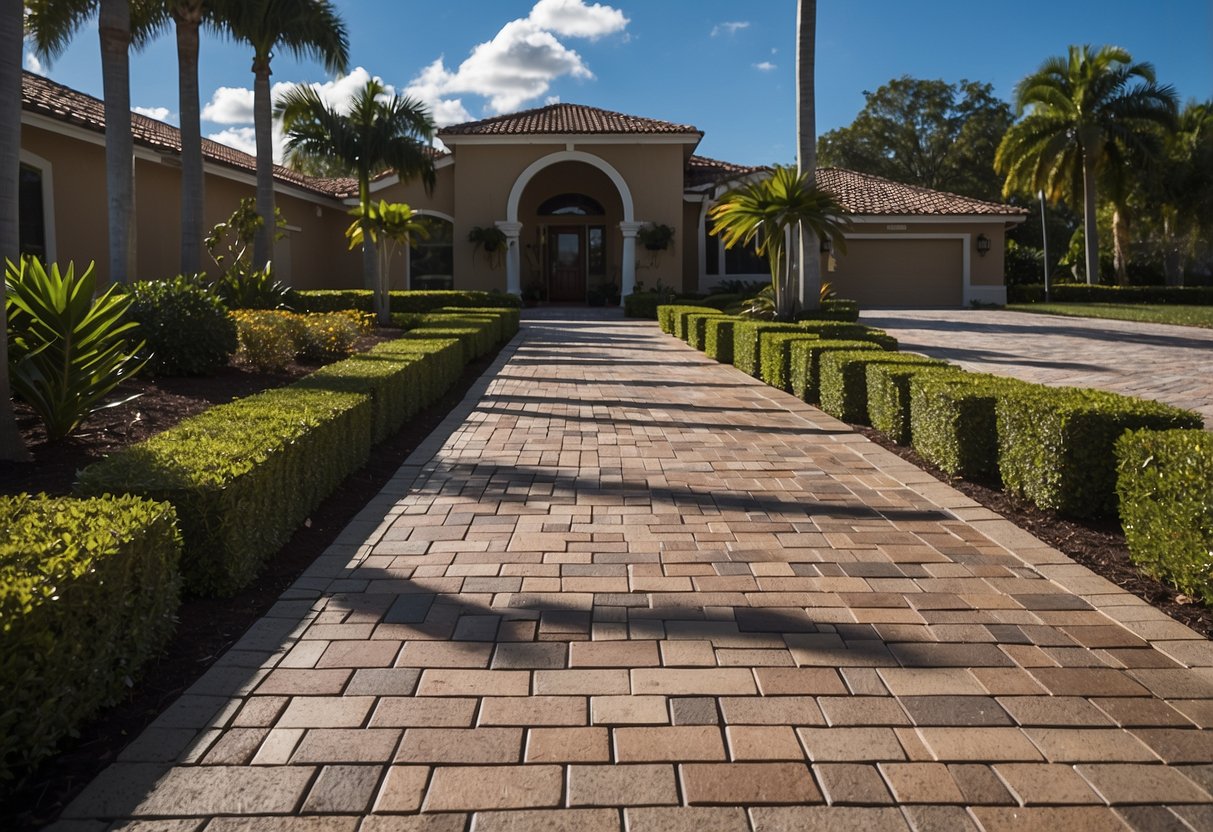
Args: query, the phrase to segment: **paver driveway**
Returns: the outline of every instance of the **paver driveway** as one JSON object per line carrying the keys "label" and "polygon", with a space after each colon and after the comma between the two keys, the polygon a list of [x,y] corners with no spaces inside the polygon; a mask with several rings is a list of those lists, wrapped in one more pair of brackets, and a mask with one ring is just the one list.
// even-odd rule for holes
{"label": "paver driveway", "polygon": [[1213,829],[1213,652],[1203,639],[817,411],[636,322],[532,320],[479,390],[267,616],[68,807],[64,830],[104,830],[109,819],[157,820],[139,830],[528,830],[727,831],[1187,828]]}
{"label": "paver driveway", "polygon": [[953,309],[949,310],[875,310],[863,313],[863,323],[884,328],[900,340],[901,348],[951,360],[970,370],[1006,375],[1044,384],[1093,387],[1162,401],[1202,413],[1207,428],[1213,429],[1213,329],[990,310]]}

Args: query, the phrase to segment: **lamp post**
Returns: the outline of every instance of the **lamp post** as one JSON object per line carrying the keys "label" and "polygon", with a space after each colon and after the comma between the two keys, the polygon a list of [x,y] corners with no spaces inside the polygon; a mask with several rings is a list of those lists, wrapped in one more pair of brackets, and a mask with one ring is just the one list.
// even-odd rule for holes
{"label": "lamp post", "polygon": [[1049,266],[1046,217],[1045,210],[1045,196],[1043,190],[1039,190],[1038,195],[1041,206],[1043,252],[1044,286],[1046,303],[1049,302],[1050,289],[1049,278]]}

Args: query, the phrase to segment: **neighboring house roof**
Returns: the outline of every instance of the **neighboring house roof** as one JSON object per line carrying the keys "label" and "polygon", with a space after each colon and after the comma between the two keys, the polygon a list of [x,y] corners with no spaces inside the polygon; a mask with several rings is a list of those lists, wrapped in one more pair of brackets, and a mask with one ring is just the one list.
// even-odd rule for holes
{"label": "neighboring house roof", "polygon": [[748,166],[735,164],[698,155],[693,155],[688,158],[684,176],[684,187],[689,190],[701,188],[769,169],[765,166]]}
{"label": "neighboring house roof", "polygon": [[919,186],[902,184],[879,176],[838,168],[819,168],[816,174],[818,184],[835,194],[844,210],[849,214],[862,215],[964,215],[1000,215],[1017,216],[1028,214],[1026,209],[1005,204],[985,201]]}
{"label": "neighboring house roof", "polygon": [[634,116],[583,105],[560,103],[538,108],[445,127],[437,131],[440,137],[481,135],[486,136],[556,134],[566,135],[627,134],[637,135],[692,134],[703,136],[702,132],[693,126]]}

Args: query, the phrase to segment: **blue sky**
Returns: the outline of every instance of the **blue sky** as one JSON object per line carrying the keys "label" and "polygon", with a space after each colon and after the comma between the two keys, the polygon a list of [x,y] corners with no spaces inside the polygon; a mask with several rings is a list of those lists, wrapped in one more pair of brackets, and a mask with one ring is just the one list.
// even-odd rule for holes
{"label": "blue sky", "polygon": [[[325,93],[337,102],[370,73],[429,102],[444,123],[562,100],[695,125],[707,134],[698,152],[743,164],[793,160],[795,141],[795,0],[759,0],[747,3],[701,0],[448,0],[437,3],[405,3],[398,0],[335,0],[349,27],[353,75],[341,82],[328,77],[322,67],[283,54],[274,60],[274,83],[326,83]],[[1069,43],[1116,44],[1156,66],[1160,82],[1172,84],[1183,99],[1213,97],[1213,4],[1207,0],[1021,0],[1016,4],[947,0],[913,4],[898,0],[818,0],[817,111],[819,133],[849,123],[863,105],[863,93],[897,76],[988,81],[1008,100],[1016,82],[1048,56],[1063,53]],[[246,149],[251,146],[250,48],[207,37],[200,62],[206,133]],[[177,110],[175,43],[166,36],[132,58],[132,104],[174,123]],[[100,63],[94,23],[80,33],[64,55],[43,71],[55,80],[93,94],[101,94]]]}

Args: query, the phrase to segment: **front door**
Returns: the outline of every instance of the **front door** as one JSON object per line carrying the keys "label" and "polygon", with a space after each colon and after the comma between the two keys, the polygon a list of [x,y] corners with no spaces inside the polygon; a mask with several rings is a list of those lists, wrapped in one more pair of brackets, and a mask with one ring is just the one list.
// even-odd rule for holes
{"label": "front door", "polygon": [[584,227],[551,227],[548,232],[549,252],[549,300],[553,302],[572,302],[581,303],[586,300],[586,289]]}

